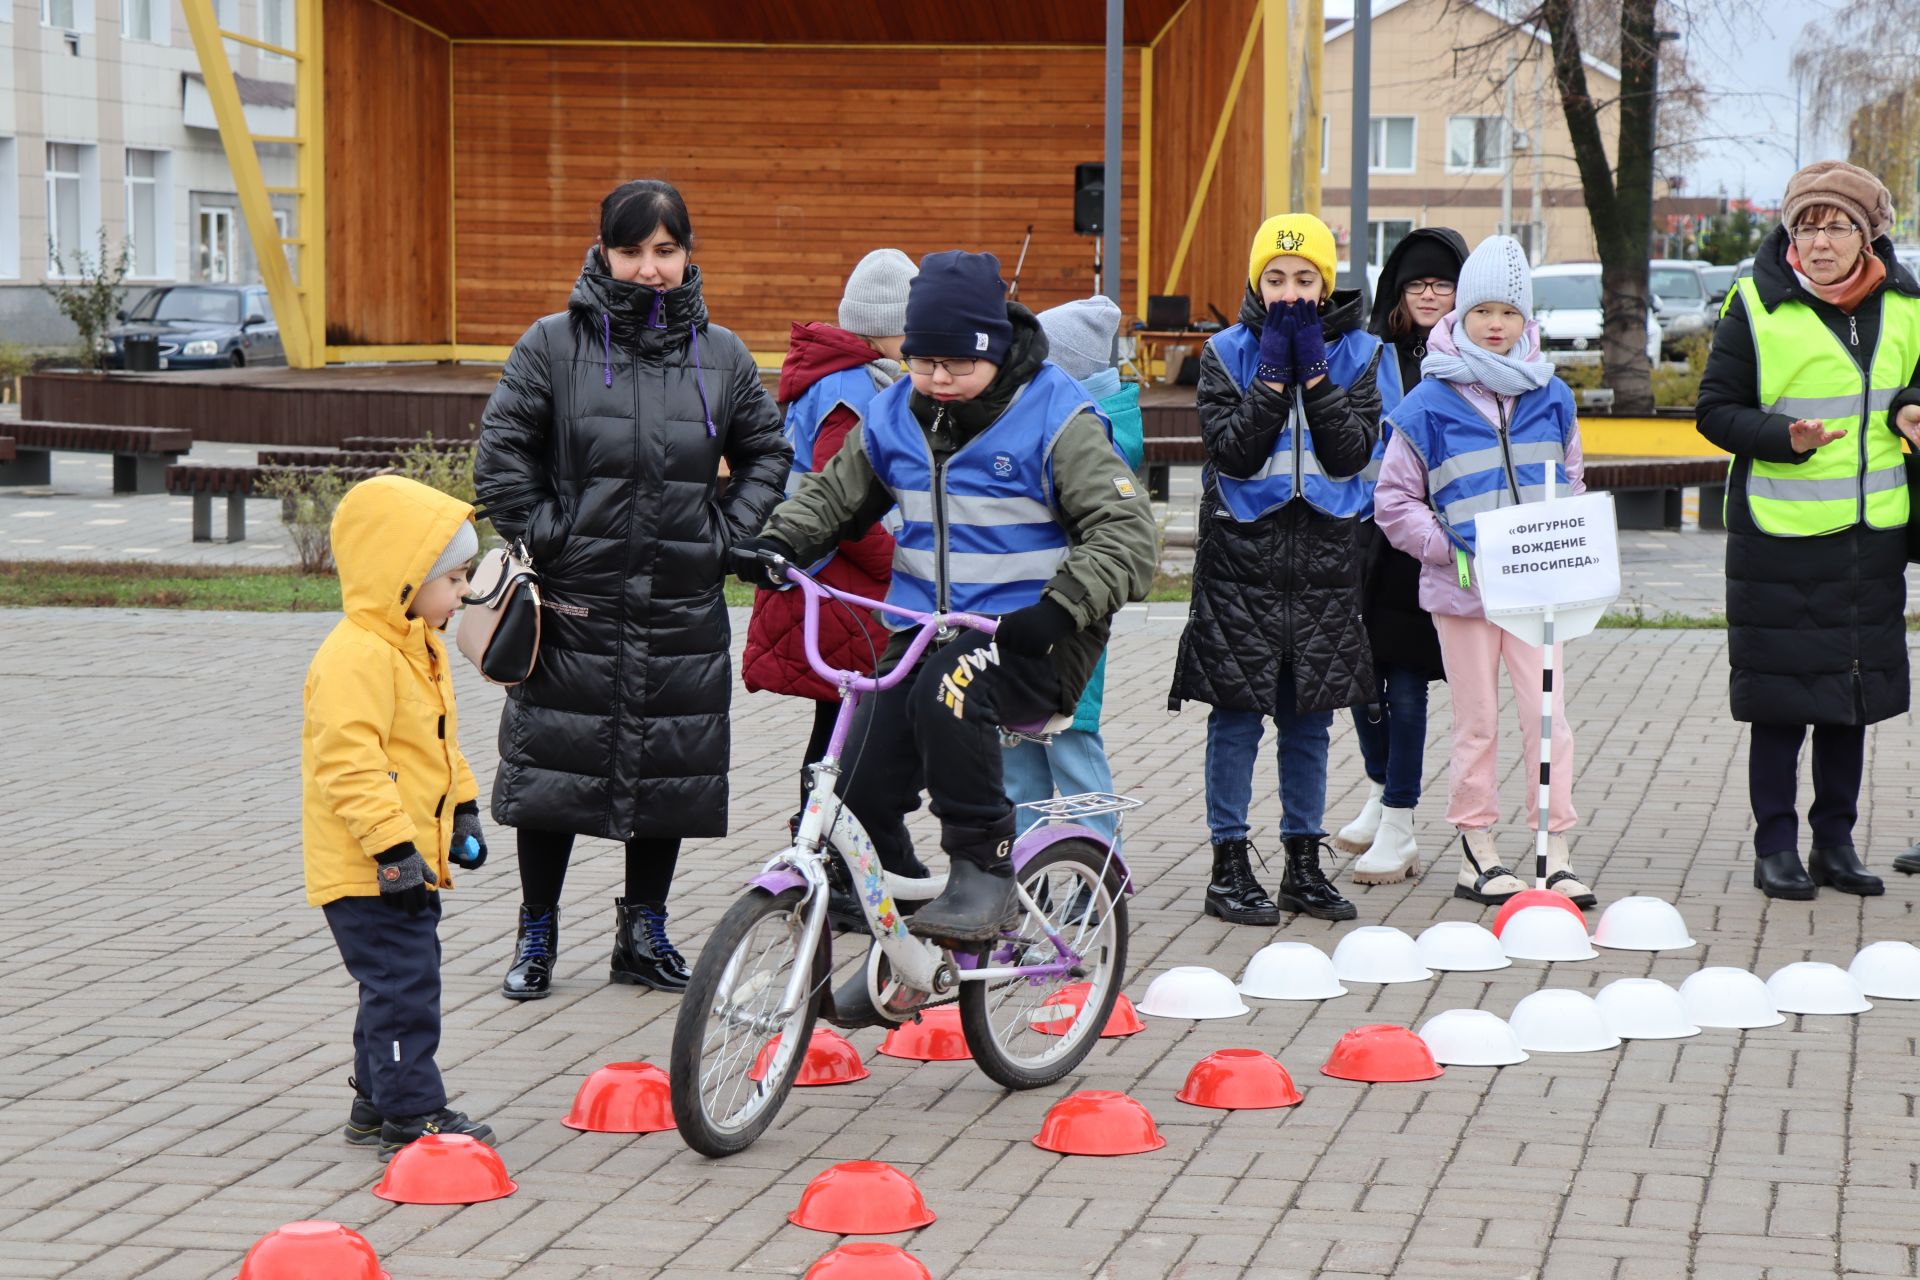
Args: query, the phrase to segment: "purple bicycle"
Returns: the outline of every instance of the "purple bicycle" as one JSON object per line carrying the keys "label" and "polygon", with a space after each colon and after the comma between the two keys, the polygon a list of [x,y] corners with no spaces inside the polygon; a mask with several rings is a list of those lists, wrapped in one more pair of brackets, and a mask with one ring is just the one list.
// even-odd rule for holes
{"label": "purple bicycle", "polygon": [[[916,1019],[924,1008],[958,1001],[964,1037],[979,1068],[1004,1087],[1027,1090],[1057,1082],[1083,1062],[1107,1022],[1124,977],[1131,879],[1117,851],[1076,819],[1135,808],[1140,801],[1101,792],[1027,805],[1038,818],[1011,850],[1022,916],[995,941],[964,952],[915,937],[907,932],[902,905],[930,901],[944,889],[945,877],[905,878],[883,870],[871,839],[839,798],[842,755],[859,698],[903,680],[938,632],[958,626],[993,633],[995,620],[968,614],[925,614],[825,588],[789,565],[785,576],[805,593],[804,644],[812,668],[840,688],[841,707],[826,754],[812,769],[811,788],[794,843],[769,861],[707,939],[681,1001],[670,1058],[671,1100],[679,1132],[691,1148],[716,1159],[745,1150],[773,1122],[799,1071],[818,1015],[841,1027],[889,1025]],[[818,649],[818,608],[827,597],[907,618],[920,626],[906,655],[890,674],[878,678],[831,668]],[[833,990],[828,895],[835,880],[852,888],[868,920],[864,970]],[[1057,725],[1010,727],[1010,731],[1037,737]]]}

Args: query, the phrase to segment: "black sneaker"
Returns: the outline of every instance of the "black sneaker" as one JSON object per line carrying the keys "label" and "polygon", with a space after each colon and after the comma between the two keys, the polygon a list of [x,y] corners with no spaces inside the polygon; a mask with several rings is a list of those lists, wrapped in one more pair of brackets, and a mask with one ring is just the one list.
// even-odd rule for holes
{"label": "black sneaker", "polygon": [[359,1146],[373,1146],[380,1142],[383,1118],[375,1108],[370,1097],[360,1090],[357,1080],[349,1076],[349,1083],[354,1089],[355,1094],[348,1119],[343,1128],[343,1136],[348,1143]]}
{"label": "black sneaker", "polygon": [[380,1156],[383,1162],[406,1145],[427,1134],[463,1134],[491,1146],[494,1135],[491,1126],[445,1107],[433,1113],[422,1116],[385,1119],[379,1132]]}

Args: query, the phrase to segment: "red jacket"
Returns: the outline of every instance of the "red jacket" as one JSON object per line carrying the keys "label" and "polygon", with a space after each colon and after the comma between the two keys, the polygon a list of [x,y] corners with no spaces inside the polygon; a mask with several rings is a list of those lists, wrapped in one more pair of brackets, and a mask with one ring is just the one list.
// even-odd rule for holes
{"label": "red jacket", "polygon": [[[803,598],[798,591],[776,592],[762,589],[755,596],[742,665],[743,681],[749,690],[765,690],[824,701],[837,699],[837,690],[813,671],[805,656],[802,631]],[[782,368],[776,396],[783,410],[816,382],[830,374],[869,363],[880,355],[866,340],[827,324],[792,325],[789,350]],[[841,542],[834,557],[817,576],[824,584],[871,598],[884,598],[889,585],[895,539],[877,523],[860,538]],[[819,625],[821,655],[831,664],[846,670],[870,672],[889,641],[886,629],[867,611],[822,604]],[[823,421],[814,449],[814,467],[819,470],[839,449],[859,420],[844,404],[836,406]]]}

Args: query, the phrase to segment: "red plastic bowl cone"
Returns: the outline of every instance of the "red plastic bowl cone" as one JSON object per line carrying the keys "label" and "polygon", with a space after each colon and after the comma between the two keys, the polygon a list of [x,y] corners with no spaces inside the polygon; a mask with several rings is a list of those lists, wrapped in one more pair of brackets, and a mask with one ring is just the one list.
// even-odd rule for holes
{"label": "red plastic bowl cone", "polygon": [[1144,1153],[1166,1146],[1147,1107],[1123,1092],[1088,1089],[1071,1095],[1051,1107],[1033,1143],[1043,1149],[1069,1155],[1112,1156]]}
{"label": "red plastic bowl cone", "polygon": [[[1029,1023],[1031,1029],[1042,1034],[1063,1035],[1083,1006],[1091,988],[1091,983],[1081,982],[1068,985],[1044,1002],[1043,1006],[1069,1006],[1073,1014],[1054,1021]],[[1118,1038],[1133,1035],[1146,1029],[1129,998],[1123,993],[1118,996],[1105,1026],[1101,1032],[1101,1038]]]}
{"label": "red plastic bowl cone", "polygon": [[479,1203],[506,1197],[517,1189],[497,1151],[465,1134],[428,1134],[406,1145],[392,1157],[379,1184],[372,1190],[376,1196],[396,1203],[430,1205]]}
{"label": "red plastic bowl cone", "polygon": [[1299,1104],[1303,1099],[1285,1067],[1272,1056],[1256,1049],[1223,1049],[1207,1055],[1190,1070],[1183,1088],[1176,1096],[1177,1100],[1196,1106],[1227,1110],[1283,1108]]}
{"label": "red plastic bowl cone", "polygon": [[802,1280],[931,1280],[930,1272],[920,1261],[898,1246],[879,1242],[850,1242],[824,1255],[809,1268]]}
{"label": "red plastic bowl cone", "polygon": [[247,1253],[235,1280],[390,1280],[370,1243],[356,1232],[334,1221],[304,1220],[282,1225],[259,1240]]}
{"label": "red plastic bowl cone", "polygon": [[925,1010],[918,1021],[900,1024],[889,1031],[878,1051],[885,1056],[918,1061],[958,1061],[972,1058],[962,1031],[958,1007],[949,1005]]}
{"label": "red plastic bowl cone", "polygon": [[642,1062],[613,1063],[592,1072],[580,1087],[564,1124],[577,1130],[610,1133],[646,1133],[673,1130],[668,1074],[656,1066]]}
{"label": "red plastic bowl cone", "polygon": [[835,1165],[814,1177],[803,1192],[798,1207],[788,1215],[790,1222],[808,1229],[841,1235],[882,1235],[913,1230],[936,1221],[915,1183],[892,1165],[878,1161],[853,1161]]}
{"label": "red plastic bowl cone", "polygon": [[1554,891],[1535,888],[1524,890],[1504,903],[1496,915],[1492,930],[1496,937],[1501,935],[1507,923],[1520,911],[1530,906],[1553,906],[1568,911],[1581,921],[1584,930],[1585,917],[1580,908],[1573,904],[1569,898]]}
{"label": "red plastic bowl cone", "polygon": [[1337,1042],[1322,1069],[1323,1074],[1335,1078],[1373,1083],[1424,1081],[1444,1074],[1426,1043],[1410,1029],[1396,1025],[1379,1024],[1360,1027],[1348,1032]]}
{"label": "red plastic bowl cone", "polygon": [[[809,1047],[795,1081],[796,1086],[826,1086],[854,1082],[865,1078],[869,1075],[856,1048],[847,1040],[831,1028],[817,1027],[813,1032]],[[762,1049],[748,1077],[755,1082],[764,1079],[782,1037],[777,1036]]]}

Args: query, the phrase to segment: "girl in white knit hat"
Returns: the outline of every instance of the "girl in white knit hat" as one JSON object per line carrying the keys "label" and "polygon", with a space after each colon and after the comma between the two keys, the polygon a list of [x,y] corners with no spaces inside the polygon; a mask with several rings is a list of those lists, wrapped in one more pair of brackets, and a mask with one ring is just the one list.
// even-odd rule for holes
{"label": "girl in white knit hat", "polygon": [[[1452,702],[1452,754],[1447,818],[1459,832],[1460,865],[1454,896],[1484,904],[1501,904],[1527,886],[1501,862],[1491,831],[1500,816],[1496,754],[1499,732],[1499,671],[1503,663],[1519,703],[1525,760],[1538,760],[1540,723],[1533,700],[1541,686],[1541,652],[1486,620],[1473,570],[1475,513],[1544,499],[1547,468],[1552,468],[1556,494],[1584,492],[1581,442],[1571,392],[1542,357],[1528,263],[1519,243],[1496,235],[1481,243],[1462,266],[1453,310],[1431,329],[1421,382],[1387,415],[1394,432],[1384,456],[1375,496],[1376,524],[1393,545],[1421,562],[1420,600],[1438,631]],[[1595,894],[1575,876],[1565,835],[1578,821],[1571,799],[1573,744],[1559,684],[1555,684],[1547,885],[1584,909],[1596,905]],[[1528,826],[1537,826],[1538,788],[1526,787]]]}

